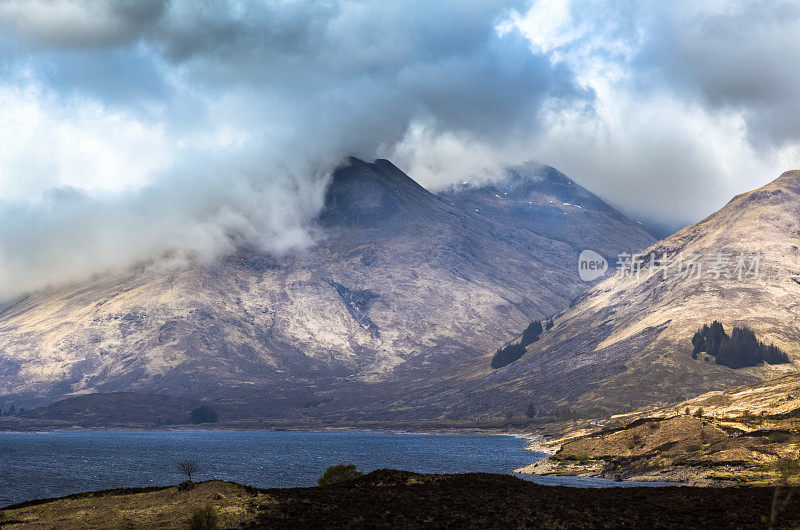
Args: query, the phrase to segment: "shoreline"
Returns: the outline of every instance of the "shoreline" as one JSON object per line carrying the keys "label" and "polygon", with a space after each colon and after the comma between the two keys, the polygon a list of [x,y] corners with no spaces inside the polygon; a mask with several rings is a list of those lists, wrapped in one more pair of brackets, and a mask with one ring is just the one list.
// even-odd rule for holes
{"label": "shoreline", "polygon": [[362,430],[416,434],[455,434],[459,433],[476,434],[536,434],[529,432],[544,427],[544,423],[526,424],[513,424],[497,422],[449,421],[444,420],[372,421],[344,421],[336,420],[328,421],[279,419],[251,420],[238,420],[208,423],[150,424],[129,422],[109,423],[98,425],[83,424],[67,420],[44,420],[21,418],[0,418],[0,432],[10,432],[104,430],[144,430],[148,431],[169,430],[220,430],[243,431],[309,431]]}

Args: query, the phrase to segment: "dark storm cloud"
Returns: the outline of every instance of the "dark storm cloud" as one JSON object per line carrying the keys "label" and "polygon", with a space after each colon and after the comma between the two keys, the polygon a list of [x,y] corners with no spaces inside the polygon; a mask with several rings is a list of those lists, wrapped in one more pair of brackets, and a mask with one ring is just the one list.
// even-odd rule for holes
{"label": "dark storm cloud", "polygon": [[136,41],[147,28],[161,17],[168,2],[163,0],[8,0],[0,4],[0,22],[30,45],[41,48],[82,49],[117,47]]}
{"label": "dark storm cloud", "polygon": [[797,142],[800,130],[800,54],[800,3],[780,1],[768,4],[747,0],[730,4],[726,9],[680,12],[681,6],[661,7],[670,13],[653,26],[653,32],[640,53],[640,65],[657,69],[661,74],[658,79],[685,90],[697,92],[708,105],[717,108],[732,107],[746,109],[750,138],[756,144]]}

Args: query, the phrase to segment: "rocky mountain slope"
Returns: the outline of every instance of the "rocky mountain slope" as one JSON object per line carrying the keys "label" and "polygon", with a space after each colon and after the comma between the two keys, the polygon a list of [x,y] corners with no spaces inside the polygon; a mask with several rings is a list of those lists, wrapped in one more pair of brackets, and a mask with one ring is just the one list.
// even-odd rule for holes
{"label": "rocky mountain slope", "polygon": [[460,207],[481,213],[490,218],[569,245],[577,254],[586,249],[599,251],[613,267],[618,253],[635,252],[648,246],[652,241],[652,237],[640,223],[631,220],[593,194],[553,168],[532,163],[509,168],[502,179],[481,186],[459,185],[441,195]]}
{"label": "rocky mountain slope", "polygon": [[[535,402],[539,410],[566,409],[568,413],[599,417],[652,404],[678,402],[708,391],[746,384],[794,371],[800,352],[800,330],[798,323],[800,288],[800,171],[789,171],[765,187],[734,197],[725,207],[699,223],[686,228],[646,249],[641,255],[628,260],[627,274],[617,274],[588,290],[566,310],[556,315],[553,329],[543,334],[521,359],[505,367],[490,372],[473,385],[472,392],[478,399],[494,400],[497,410],[522,411],[528,402]],[[703,351],[693,356],[692,338],[700,328],[717,320],[729,334],[735,325],[751,328],[760,342],[774,343],[793,362],[731,368]],[[700,272],[688,266],[692,256],[701,266]],[[758,272],[750,268],[758,261]]]}
{"label": "rocky mountain slope", "polygon": [[[276,258],[244,247],[220,262],[167,271],[149,266],[35,293],[2,308],[0,318],[0,401],[31,407],[71,395],[119,391],[160,394],[213,401],[223,417],[340,414],[358,415],[369,404],[377,415],[406,410],[413,416],[440,417],[442,403],[407,409],[401,401],[409,388],[426,389],[508,339],[531,320],[555,313],[586,288],[576,274],[577,251],[584,243],[607,255],[653,242],[648,233],[553,170],[530,167],[514,176],[519,182],[542,177],[524,196],[548,209],[540,222],[526,224],[524,211],[502,216],[503,204],[496,205],[492,216],[460,204],[460,194],[432,195],[385,159],[369,163],[354,159],[334,173],[319,220],[319,241],[312,248]],[[612,229],[596,241],[586,235],[606,221]],[[581,202],[591,214],[576,215],[567,198]],[[565,223],[577,225],[570,232],[557,227]]]}

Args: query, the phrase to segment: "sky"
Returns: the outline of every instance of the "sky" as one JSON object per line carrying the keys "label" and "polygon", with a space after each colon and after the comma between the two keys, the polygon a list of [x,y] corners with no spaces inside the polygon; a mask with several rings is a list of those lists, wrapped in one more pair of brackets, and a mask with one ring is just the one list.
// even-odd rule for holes
{"label": "sky", "polygon": [[218,257],[243,242],[276,253],[311,244],[313,219],[320,208],[328,175],[345,157],[388,158],[433,192],[465,180],[479,182],[498,177],[504,167],[533,160],[556,167],[631,216],[659,226],[677,228],[696,221],[722,206],[735,194],[763,185],[800,162],[800,5],[792,2],[717,1],[626,1],[612,2],[536,0],[383,1],[323,0],[3,0],[0,7],[0,299],[146,261],[166,264]]}

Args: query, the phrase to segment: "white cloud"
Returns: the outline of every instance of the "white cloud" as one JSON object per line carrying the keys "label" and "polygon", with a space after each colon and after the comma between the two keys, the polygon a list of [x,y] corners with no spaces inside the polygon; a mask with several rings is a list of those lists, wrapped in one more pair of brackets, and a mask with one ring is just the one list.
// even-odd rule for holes
{"label": "white cloud", "polygon": [[[0,50],[4,82],[0,89],[0,224],[0,297],[168,254],[209,260],[243,243],[278,252],[310,242],[309,225],[320,208],[325,175],[349,155],[369,158],[405,150],[407,163],[416,168],[435,167],[428,175],[439,181],[474,168],[466,164],[443,171],[444,157],[467,154],[458,144],[468,140],[470,153],[479,145],[487,157],[517,137],[528,137],[537,127],[537,113],[545,100],[591,98],[574,84],[570,72],[529,51],[525,39],[515,30],[498,36],[495,24],[524,1],[467,1],[436,4],[411,0],[399,6],[382,2],[314,1],[271,2],[222,0],[211,3],[146,1],[11,0],[0,4]],[[407,140],[435,138],[435,153],[415,150]],[[424,135],[418,135],[412,124],[425,123]]]}
{"label": "white cloud", "polygon": [[[566,172],[631,214],[674,227],[696,221],[722,206],[735,194],[762,185],[788,169],[800,165],[799,135],[784,137],[784,141],[772,142],[772,133],[781,134],[786,130],[777,120],[770,126],[775,91],[792,93],[793,101],[800,101],[800,86],[778,72],[796,71],[792,57],[800,46],[790,46],[783,50],[774,46],[776,34],[797,38],[798,13],[784,12],[785,20],[778,20],[770,10],[759,6],[760,15],[752,20],[754,3],[718,2],[711,4],[688,2],[602,5],[591,2],[544,0],[536,2],[528,11],[512,16],[511,23],[526,34],[534,50],[544,51],[553,62],[567,64],[580,84],[597,94],[591,112],[562,106],[547,113],[545,132],[537,137],[531,155]],[[798,122],[800,109],[791,104],[782,104],[783,117]],[[752,72],[775,71],[757,77],[763,100],[746,88],[753,83]],[[737,89],[745,91],[746,97],[732,97]],[[722,84],[728,94],[719,93]]]}
{"label": "white cloud", "polygon": [[159,125],[145,123],[123,111],[109,109],[97,101],[78,97],[62,97],[40,85],[30,82],[20,86],[0,84],[0,196],[7,200],[34,199],[49,189],[60,187],[78,187],[89,191],[116,190],[147,184],[154,175],[170,166],[173,160],[173,153],[168,139]]}
{"label": "white cloud", "polygon": [[309,243],[308,226],[320,206],[325,175],[346,156],[389,157],[433,189],[456,181],[490,179],[500,166],[534,159],[557,167],[628,212],[672,225],[694,221],[725,203],[731,195],[764,183],[800,161],[800,78],[796,67],[800,45],[800,8],[784,1],[767,7],[752,1],[606,3],[546,0],[351,2],[223,0],[199,3],[186,0],[7,0],[0,3],[0,217],[0,297],[169,253],[213,258],[243,241],[274,252]]}

